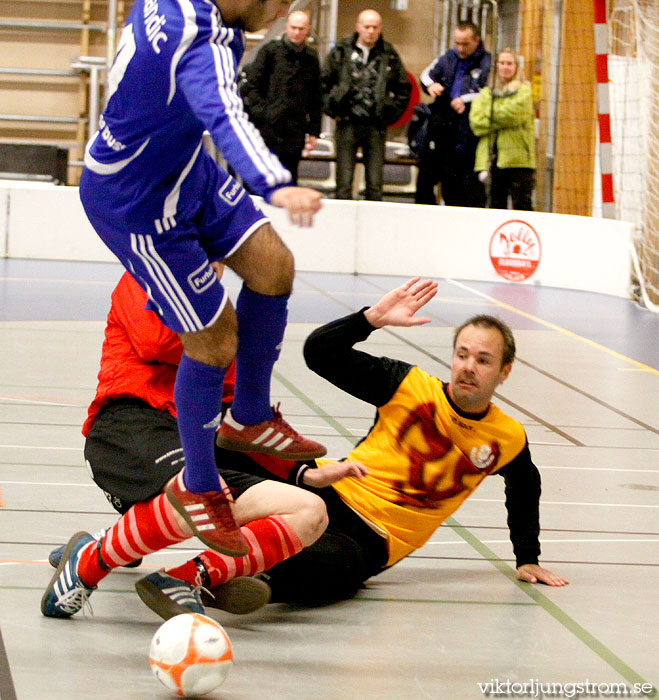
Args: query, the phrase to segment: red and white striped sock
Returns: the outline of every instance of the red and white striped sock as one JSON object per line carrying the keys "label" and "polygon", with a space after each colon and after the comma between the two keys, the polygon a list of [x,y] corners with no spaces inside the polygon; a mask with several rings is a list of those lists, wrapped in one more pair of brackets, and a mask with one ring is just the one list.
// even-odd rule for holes
{"label": "red and white striped sock", "polygon": [[[250,551],[243,557],[233,558],[208,549],[199,555],[208,572],[210,580],[209,587],[211,588],[237,577],[253,575],[269,569],[277,563],[301,551],[303,546],[296,533],[281,516],[275,515],[262,519],[253,521],[242,527],[241,531],[249,545]],[[198,573],[194,560],[180,566],[166,569],[168,575],[195,585]]]}
{"label": "red and white striped sock", "polygon": [[160,550],[189,538],[188,534],[184,533],[176,521],[174,511],[165,494],[161,494],[150,501],[137,504],[131,508],[110,528],[102,539],[100,550],[100,556],[105,568],[99,562],[97,550],[97,542],[92,542],[82,550],[78,567],[78,572],[84,583],[91,587],[95,585],[107,575],[110,570],[129,563],[150,553]]}

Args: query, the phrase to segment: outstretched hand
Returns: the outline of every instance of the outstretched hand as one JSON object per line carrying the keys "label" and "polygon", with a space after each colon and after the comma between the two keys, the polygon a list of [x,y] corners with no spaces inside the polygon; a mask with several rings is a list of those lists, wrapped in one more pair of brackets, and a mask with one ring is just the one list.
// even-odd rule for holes
{"label": "outstretched hand", "polygon": [[368,469],[359,462],[345,461],[341,462],[330,462],[325,464],[320,468],[306,470],[302,479],[304,484],[316,488],[323,488],[339,481],[346,477],[353,476],[360,479],[368,474]]}
{"label": "outstretched hand", "polygon": [[415,317],[416,312],[433,298],[437,291],[437,282],[430,280],[420,281],[420,277],[415,277],[400,287],[392,290],[383,296],[376,304],[365,311],[366,320],[375,328],[381,328],[385,326],[392,326],[409,327],[429,323],[432,319],[425,317]]}
{"label": "outstretched hand", "polygon": [[563,586],[568,585],[569,581],[538,565],[534,564],[526,564],[521,566],[517,567],[517,577],[521,580],[530,583],[536,583],[540,582],[552,586]]}

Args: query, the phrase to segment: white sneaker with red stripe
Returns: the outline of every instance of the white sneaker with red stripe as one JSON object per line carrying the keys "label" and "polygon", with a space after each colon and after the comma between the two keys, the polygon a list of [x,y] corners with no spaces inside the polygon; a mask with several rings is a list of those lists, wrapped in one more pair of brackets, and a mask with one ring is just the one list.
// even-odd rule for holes
{"label": "white sneaker with red stripe", "polygon": [[217,445],[226,449],[244,452],[260,452],[285,459],[296,460],[302,460],[319,458],[326,454],[326,448],[321,444],[306,438],[295,431],[283,418],[278,405],[273,410],[273,418],[251,426],[244,426],[236,421],[229,410],[225,416],[217,434]]}

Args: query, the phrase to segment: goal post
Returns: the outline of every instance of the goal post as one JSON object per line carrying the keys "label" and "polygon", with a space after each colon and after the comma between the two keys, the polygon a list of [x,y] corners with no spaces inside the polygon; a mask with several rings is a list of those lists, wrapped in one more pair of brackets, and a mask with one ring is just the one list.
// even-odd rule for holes
{"label": "goal post", "polygon": [[632,259],[639,300],[649,309],[659,313],[659,4],[654,0],[613,0],[609,13],[610,49],[609,62],[615,198],[617,203],[618,218],[635,223],[634,249]]}

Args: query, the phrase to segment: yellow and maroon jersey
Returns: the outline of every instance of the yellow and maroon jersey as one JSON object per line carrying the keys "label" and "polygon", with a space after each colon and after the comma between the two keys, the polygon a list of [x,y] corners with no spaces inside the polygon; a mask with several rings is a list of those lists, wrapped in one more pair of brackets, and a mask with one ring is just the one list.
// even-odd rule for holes
{"label": "yellow and maroon jersey", "polygon": [[354,344],[366,339],[374,329],[360,312],[326,324],[312,333],[305,343],[304,354],[309,367],[339,388],[377,407],[376,421],[368,434],[348,455],[347,459],[359,461],[368,467],[369,475],[363,479],[347,478],[333,485],[345,503],[388,538],[389,566],[424,544],[439,525],[457,509],[487,475],[500,472],[505,479],[506,503],[511,538],[518,565],[538,562],[540,476],[532,461],[523,427],[492,403],[482,414],[466,414],[452,403],[442,382],[416,366],[386,357],[376,357],[353,348]]}
{"label": "yellow and maroon jersey", "polygon": [[333,486],[344,501],[364,518],[386,532],[389,540],[389,566],[424,544],[440,524],[457,509],[485,477],[509,463],[522,452],[527,440],[522,426],[492,404],[482,419],[475,420],[459,415],[450,404],[442,383],[418,367],[413,367],[405,377],[391,399],[378,409],[377,420],[366,438],[348,455],[347,459],[358,461],[368,467],[369,475],[363,479],[347,478]]}

